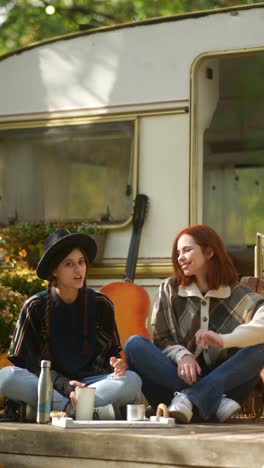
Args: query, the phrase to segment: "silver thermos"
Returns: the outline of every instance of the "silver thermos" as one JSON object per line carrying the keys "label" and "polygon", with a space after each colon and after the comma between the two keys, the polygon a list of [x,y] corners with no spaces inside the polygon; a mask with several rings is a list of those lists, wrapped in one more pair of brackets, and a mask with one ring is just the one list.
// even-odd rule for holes
{"label": "silver thermos", "polygon": [[50,373],[51,361],[47,360],[41,360],[41,372],[39,377],[38,386],[38,393],[37,416],[37,420],[36,418],[37,423],[44,424],[50,422],[50,413],[52,409],[53,391],[53,387]]}

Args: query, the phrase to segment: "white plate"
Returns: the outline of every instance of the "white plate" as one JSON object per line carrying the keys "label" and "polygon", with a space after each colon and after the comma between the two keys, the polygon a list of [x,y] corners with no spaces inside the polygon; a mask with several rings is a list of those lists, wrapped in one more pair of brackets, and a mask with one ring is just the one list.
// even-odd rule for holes
{"label": "white plate", "polygon": [[144,428],[171,427],[176,427],[174,418],[169,418],[161,417],[156,420],[148,420],[148,419],[140,421],[112,420],[105,420],[107,421],[98,420],[76,421],[71,418],[66,417],[60,418],[52,418],[52,425],[64,428],[108,428],[106,427],[115,428],[140,428],[140,427]]}

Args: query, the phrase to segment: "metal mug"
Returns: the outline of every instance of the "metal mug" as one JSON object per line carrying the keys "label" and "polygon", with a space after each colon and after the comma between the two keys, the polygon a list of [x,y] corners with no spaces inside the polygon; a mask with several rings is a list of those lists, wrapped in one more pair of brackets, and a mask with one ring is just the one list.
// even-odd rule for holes
{"label": "metal mug", "polygon": [[127,420],[129,421],[133,421],[144,420],[145,418],[145,405],[143,404],[139,404],[131,405],[133,404],[128,404],[126,408],[127,408]]}

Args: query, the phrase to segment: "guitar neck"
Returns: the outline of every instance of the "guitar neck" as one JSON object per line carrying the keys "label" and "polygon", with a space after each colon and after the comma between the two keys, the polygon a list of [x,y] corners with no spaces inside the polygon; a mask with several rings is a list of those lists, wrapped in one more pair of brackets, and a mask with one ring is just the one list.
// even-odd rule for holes
{"label": "guitar neck", "polygon": [[147,206],[148,202],[148,197],[143,194],[138,194],[135,201],[135,205],[133,217],[133,228],[131,241],[130,243],[125,272],[124,276],[124,280],[128,282],[132,282],[134,281],[137,259],[139,247],[141,232],[144,221]]}
{"label": "guitar neck", "polygon": [[141,232],[141,228],[136,230],[134,228],[131,240],[127,259],[126,268],[124,275],[124,280],[128,282],[133,282],[134,280],[137,261]]}

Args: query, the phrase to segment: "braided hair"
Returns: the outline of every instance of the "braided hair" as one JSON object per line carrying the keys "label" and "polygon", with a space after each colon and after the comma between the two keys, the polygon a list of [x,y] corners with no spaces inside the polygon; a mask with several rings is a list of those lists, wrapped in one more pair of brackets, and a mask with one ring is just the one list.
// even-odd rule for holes
{"label": "braided hair", "polygon": [[[81,251],[86,263],[86,267],[88,267],[89,263],[87,256],[85,253],[78,245],[74,246],[71,245],[59,251],[54,257],[50,265],[50,274],[48,278],[48,284],[45,308],[44,316],[43,317],[41,333],[43,338],[42,343],[42,354],[43,358],[51,360],[50,337],[51,339],[51,322],[52,300],[52,287],[56,287],[56,279],[52,273],[54,270],[62,261],[68,255],[75,249],[77,248]],[[82,315],[82,354],[88,354],[88,337],[87,330],[88,326],[87,305],[87,297],[86,278],[85,276],[81,291]]]}

